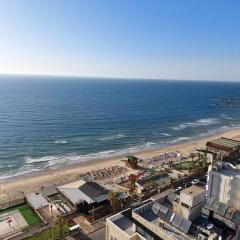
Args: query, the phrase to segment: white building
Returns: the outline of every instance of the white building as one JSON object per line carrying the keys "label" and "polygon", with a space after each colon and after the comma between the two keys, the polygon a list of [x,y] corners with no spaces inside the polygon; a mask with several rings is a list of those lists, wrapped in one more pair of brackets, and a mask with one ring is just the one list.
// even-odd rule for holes
{"label": "white building", "polygon": [[173,202],[173,210],[178,214],[184,218],[188,220],[192,221],[198,218],[201,214],[201,210],[203,205],[204,205],[205,199],[205,193],[206,195],[205,189],[201,189],[203,188],[193,185],[190,187],[185,189],[180,192],[180,197],[179,201],[177,201]]}
{"label": "white building", "polygon": [[216,199],[220,202],[227,204],[232,207],[236,209],[240,209],[240,200],[239,202],[240,196],[240,170],[236,168],[232,165],[228,163],[222,162],[217,162],[214,166],[210,172],[209,170],[207,189],[207,194],[208,198],[214,198]]}

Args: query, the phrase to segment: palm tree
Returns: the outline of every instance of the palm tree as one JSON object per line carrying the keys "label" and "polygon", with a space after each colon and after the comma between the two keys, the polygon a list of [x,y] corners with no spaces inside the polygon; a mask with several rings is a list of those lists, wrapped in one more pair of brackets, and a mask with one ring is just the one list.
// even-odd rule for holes
{"label": "palm tree", "polygon": [[136,177],[134,174],[130,174],[128,178],[128,186],[130,195],[132,196],[133,193],[135,189]]}
{"label": "palm tree", "polygon": [[191,158],[192,167],[191,170],[192,172],[195,166],[194,161],[195,154],[194,153],[190,153],[189,156],[189,158]]}
{"label": "palm tree", "polygon": [[116,211],[120,208],[121,204],[119,199],[118,198],[118,193],[114,192],[112,190],[109,192],[108,199],[112,208],[113,213],[114,212]]}
{"label": "palm tree", "polygon": [[67,222],[64,216],[60,215],[58,215],[55,220],[55,225],[59,227],[59,235],[60,239],[62,239],[64,232],[64,230],[63,232],[65,226]]}

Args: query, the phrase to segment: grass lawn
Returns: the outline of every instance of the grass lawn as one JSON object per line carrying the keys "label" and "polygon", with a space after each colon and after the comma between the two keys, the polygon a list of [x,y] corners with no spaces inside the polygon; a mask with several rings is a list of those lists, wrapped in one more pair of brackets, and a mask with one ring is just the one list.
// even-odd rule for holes
{"label": "grass lawn", "polygon": [[194,163],[190,161],[185,161],[187,162],[182,162],[174,164],[174,167],[179,170],[188,170],[193,168],[194,164]]}
{"label": "grass lawn", "polygon": [[31,227],[34,226],[40,223],[40,219],[38,217],[33,211],[27,204],[22,204],[15,207],[12,207],[4,210],[0,210],[0,214],[3,213],[9,212],[14,210],[18,209],[28,224],[30,228]]}
{"label": "grass lawn", "polygon": [[[48,240],[52,239],[52,229],[50,228],[46,230],[36,234],[31,237],[26,238],[26,240]],[[58,226],[54,226],[53,231],[53,239],[58,239],[60,235],[60,230]],[[63,231],[64,235],[69,233],[69,229],[68,231],[69,226],[66,224],[64,227]]]}

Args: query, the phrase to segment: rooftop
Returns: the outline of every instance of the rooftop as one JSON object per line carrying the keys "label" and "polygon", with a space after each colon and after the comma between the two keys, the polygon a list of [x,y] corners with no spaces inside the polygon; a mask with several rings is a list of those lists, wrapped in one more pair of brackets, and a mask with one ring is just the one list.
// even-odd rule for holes
{"label": "rooftop", "polygon": [[206,145],[209,147],[217,148],[221,150],[227,151],[231,151],[236,148],[240,146],[240,141],[239,141],[232,139],[221,137],[223,138],[216,139],[209,141],[208,141]]}
{"label": "rooftop", "polygon": [[40,193],[31,193],[26,195],[27,200],[31,206],[35,209],[39,209],[49,205],[49,203],[46,199],[46,198],[41,195]]}
{"label": "rooftop", "polygon": [[205,190],[205,189],[202,188],[198,186],[194,185],[193,185],[189,187],[183,190],[182,190],[180,194],[186,194],[191,196],[194,197],[206,191]]}
{"label": "rooftop", "polygon": [[68,183],[67,184],[57,187],[59,188],[63,188],[67,189],[68,187],[68,189],[73,188],[78,188],[87,182],[83,180],[79,180],[74,182]]}
{"label": "rooftop", "polygon": [[57,194],[58,192],[56,188],[57,187],[51,186],[47,187],[43,187],[41,190],[41,193],[45,196],[47,197],[50,196]]}
{"label": "rooftop", "polygon": [[87,182],[83,180],[81,180],[74,182],[70,183],[57,187],[58,190],[64,195],[74,204],[78,204],[84,201],[88,203],[89,204],[96,202],[100,202],[106,200],[107,196],[106,195],[109,191],[95,182]]}
{"label": "rooftop", "polygon": [[218,172],[225,175],[234,177],[236,176],[240,176],[240,171],[239,166],[236,167],[230,163],[224,162],[216,162],[213,167],[211,171]]}
{"label": "rooftop", "polygon": [[134,161],[138,160],[138,158],[132,155],[128,155],[130,156],[127,156],[127,159],[130,161]]}
{"label": "rooftop", "polygon": [[[170,235],[175,239],[182,239],[180,240],[187,239],[185,240],[195,239],[190,232],[192,228],[192,222],[185,219],[179,215],[172,211],[172,207],[167,207],[164,203],[160,203],[158,200],[153,202],[148,203],[134,210],[133,211],[134,215],[133,215],[135,220],[143,225],[146,225],[148,228],[153,229],[155,234],[162,238],[166,235]],[[161,222],[163,224],[158,224]]]}
{"label": "rooftop", "polygon": [[[198,234],[209,236],[213,233],[219,236],[232,234],[235,235],[235,228],[236,224],[240,222],[240,211],[234,210],[226,205],[219,202],[214,199],[208,199],[205,204],[203,214],[205,215],[199,217],[192,222],[184,218],[180,215],[173,211],[173,207],[169,203],[168,199],[170,195],[176,194],[170,191],[166,197],[167,192],[159,199],[157,199],[138,208],[133,211],[133,217],[136,221],[150,229],[161,238],[169,234],[175,239],[198,239]],[[194,186],[184,190],[186,194],[190,194],[194,196],[205,191],[201,187]],[[217,213],[219,217],[217,215],[213,215],[214,219],[210,219],[206,216],[210,216],[210,211]],[[208,229],[211,225],[211,230]]]}
{"label": "rooftop", "polygon": [[131,218],[131,211],[132,210],[128,209],[113,216],[107,219],[109,220],[113,223],[128,235],[130,236],[134,234],[136,232],[134,231],[133,230],[133,222]]}
{"label": "rooftop", "polygon": [[160,174],[155,175],[151,176],[148,176],[143,178],[139,180],[138,179],[138,183],[141,185],[143,185],[150,181],[152,182],[153,181],[158,181],[164,179],[162,178],[166,178],[170,176],[166,173],[162,173]]}
{"label": "rooftop", "polygon": [[226,204],[220,202],[213,198],[208,198],[203,207],[203,211],[206,215],[210,215],[210,211],[214,213],[214,217],[221,220],[227,224],[234,229],[236,224],[240,224],[240,211],[231,207]]}

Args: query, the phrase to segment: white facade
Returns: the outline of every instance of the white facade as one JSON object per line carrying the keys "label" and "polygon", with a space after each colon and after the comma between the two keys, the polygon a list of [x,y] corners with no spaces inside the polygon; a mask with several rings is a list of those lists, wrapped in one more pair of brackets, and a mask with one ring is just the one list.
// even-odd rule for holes
{"label": "white facade", "polygon": [[208,198],[212,197],[223,203],[227,204],[232,207],[236,209],[240,209],[240,175],[237,171],[232,169],[227,169],[229,170],[215,171],[213,170],[209,172],[207,192]]}
{"label": "white facade", "polygon": [[174,211],[184,218],[188,220],[192,221],[199,217],[200,216],[202,207],[205,201],[205,196],[206,192],[205,189],[203,189],[197,186],[194,185],[190,187],[185,189],[180,192],[180,201],[178,202],[173,202],[173,207]]}

